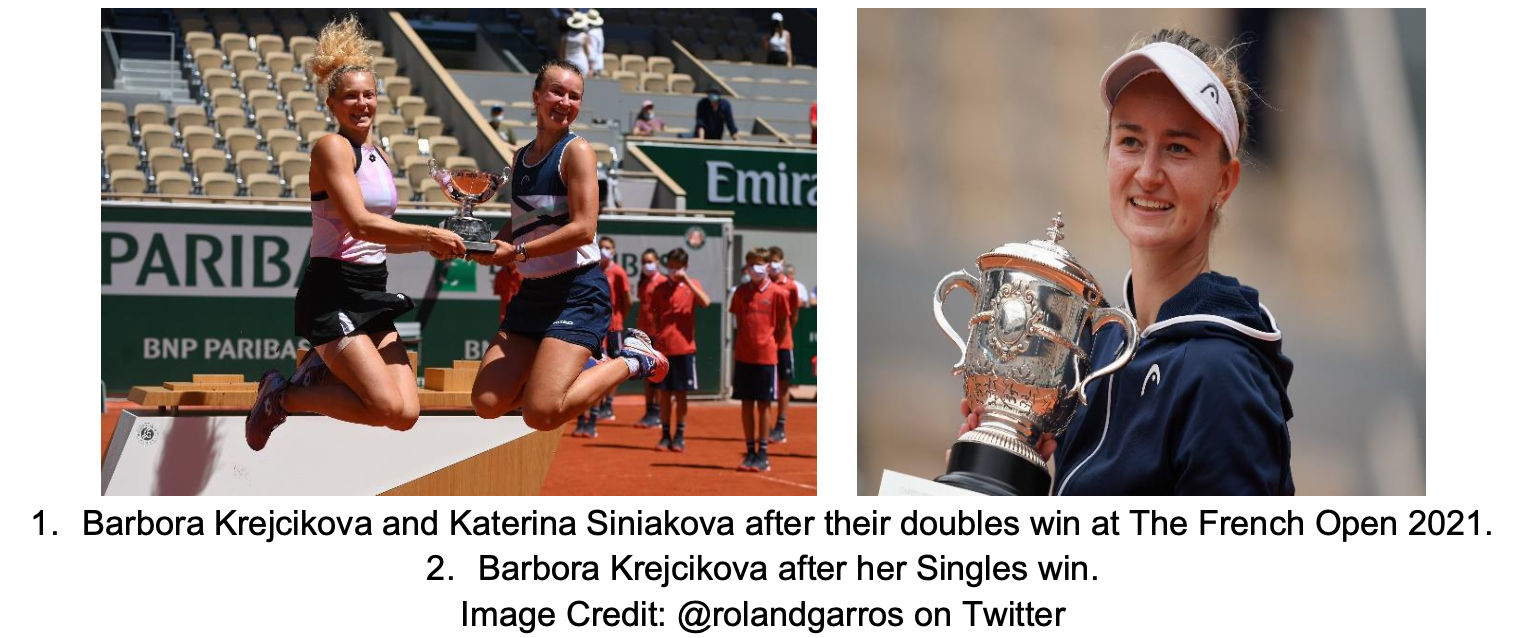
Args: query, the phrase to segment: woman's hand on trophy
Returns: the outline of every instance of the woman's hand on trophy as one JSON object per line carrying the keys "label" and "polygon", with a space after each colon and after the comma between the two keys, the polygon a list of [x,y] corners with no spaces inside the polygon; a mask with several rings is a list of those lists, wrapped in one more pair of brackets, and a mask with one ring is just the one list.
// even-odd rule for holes
{"label": "woman's hand on trophy", "polygon": [[436,228],[429,228],[427,233],[426,248],[429,253],[437,259],[444,260],[465,256],[466,250],[462,238],[452,231]]}
{"label": "woman's hand on trophy", "polygon": [[496,249],[491,253],[470,253],[467,258],[483,265],[494,266],[505,268],[515,267],[516,259],[516,249],[513,245],[495,238],[492,243]]}
{"label": "woman's hand on trophy", "polygon": [[[972,409],[970,402],[962,397],[960,407],[964,420],[959,429],[958,435],[963,435],[980,425],[981,413]],[[1055,453],[1057,446],[1055,439],[1048,433],[1044,433],[1036,445],[1036,450],[1040,455],[1042,459],[1049,460]],[[949,449],[946,453],[947,463],[949,456]]]}

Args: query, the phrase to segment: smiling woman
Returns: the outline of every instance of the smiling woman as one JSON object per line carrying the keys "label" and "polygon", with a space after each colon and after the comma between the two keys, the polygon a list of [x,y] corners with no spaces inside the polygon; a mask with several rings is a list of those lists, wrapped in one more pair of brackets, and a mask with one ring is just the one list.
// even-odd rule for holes
{"label": "smiling woman", "polygon": [[[1042,441],[1041,454],[1055,457],[1056,494],[1294,494],[1287,423],[1293,412],[1285,390],[1294,367],[1281,350],[1281,332],[1255,290],[1209,268],[1211,234],[1240,180],[1240,151],[1247,130],[1246,103],[1250,90],[1227,52],[1179,30],[1162,30],[1112,63],[1099,82],[1109,119],[1105,147],[1111,217],[1129,246],[1131,272],[1124,289],[1124,303],[1141,330],[1131,363],[1085,390],[1094,400],[1075,415],[1072,425],[1058,439]],[[1092,370],[1114,361],[1125,345],[1121,331],[1109,328],[1100,332],[1093,349]],[[963,402],[963,433],[981,422]]]}

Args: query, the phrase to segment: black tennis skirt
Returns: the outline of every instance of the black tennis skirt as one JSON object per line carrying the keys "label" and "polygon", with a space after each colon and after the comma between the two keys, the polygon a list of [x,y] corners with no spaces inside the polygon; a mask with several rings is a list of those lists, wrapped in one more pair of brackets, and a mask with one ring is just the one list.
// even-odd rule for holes
{"label": "black tennis skirt", "polygon": [[330,258],[311,258],[295,299],[295,325],[297,333],[315,347],[357,332],[379,334],[394,329],[394,319],[415,307],[412,299],[401,293],[386,291],[388,272],[386,264],[356,264]]}

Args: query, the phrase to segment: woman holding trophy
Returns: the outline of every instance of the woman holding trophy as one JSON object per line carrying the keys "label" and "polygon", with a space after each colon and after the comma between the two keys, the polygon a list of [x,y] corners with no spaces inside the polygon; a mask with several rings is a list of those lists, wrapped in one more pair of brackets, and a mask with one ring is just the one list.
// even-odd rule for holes
{"label": "woman holding trophy", "polygon": [[660,382],[669,370],[666,358],[653,348],[649,336],[637,329],[627,330],[621,355],[584,370],[588,358],[600,358],[613,313],[609,282],[600,267],[601,254],[595,242],[599,210],[595,155],[588,142],[569,130],[580,111],[584,85],[581,70],[566,61],[551,61],[540,68],[532,94],[538,135],[514,155],[511,178],[512,220],[496,235],[494,253],[471,253],[470,258],[481,263],[516,269],[525,277],[521,288],[510,304],[498,332],[484,356],[471,395],[477,414],[494,419],[520,407],[526,425],[541,430],[555,429],[590,407],[623,381],[637,378]]}
{"label": "woman holding trophy", "polygon": [[[1057,437],[1047,434],[1035,444],[1041,456],[1055,459],[1053,494],[1294,494],[1287,423],[1293,414],[1286,392],[1293,365],[1282,353],[1280,330],[1255,290],[1209,268],[1211,235],[1240,179],[1240,150],[1247,137],[1247,102],[1250,90],[1229,52],[1179,30],[1164,29],[1117,59],[1100,79],[1101,96],[1108,111],[1106,153],[1111,217],[1129,245],[1131,270],[1123,291],[1125,308],[1138,330],[1132,347],[1122,329],[1105,328],[1095,337],[1089,369],[1105,369],[1133,349],[1133,358],[1116,371],[1080,388],[1089,399]],[[982,410],[963,400],[963,436],[982,424]],[[1051,236],[1059,239],[1059,221]]]}
{"label": "woman holding trophy", "polygon": [[310,173],[313,229],[309,262],[295,301],[296,332],[312,345],[290,380],[272,368],[261,377],[255,404],[246,420],[245,433],[249,447],[259,451],[290,412],[312,412],[355,423],[405,430],[415,424],[419,411],[416,377],[392,320],[412,308],[412,301],[403,294],[387,292],[386,253],[427,251],[442,260],[465,255],[462,238],[447,230],[393,221],[398,199],[389,157],[370,141],[376,109],[376,82],[361,25],[352,17],[325,26],[309,64],[319,84],[327,86],[326,109],[338,124],[338,134],[324,136],[313,147]]}

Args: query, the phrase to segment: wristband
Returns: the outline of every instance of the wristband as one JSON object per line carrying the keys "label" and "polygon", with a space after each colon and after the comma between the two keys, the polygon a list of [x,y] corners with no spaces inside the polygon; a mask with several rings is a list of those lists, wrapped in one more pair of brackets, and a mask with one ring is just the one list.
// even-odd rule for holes
{"label": "wristband", "polygon": [[528,258],[528,251],[526,247],[526,243],[520,243],[515,246],[516,254],[519,258],[515,261],[526,261]]}

